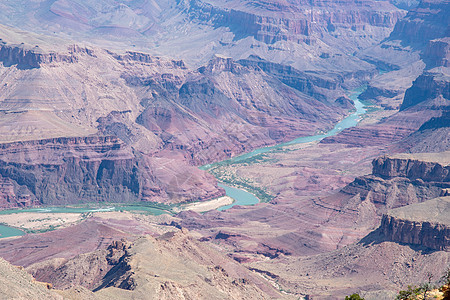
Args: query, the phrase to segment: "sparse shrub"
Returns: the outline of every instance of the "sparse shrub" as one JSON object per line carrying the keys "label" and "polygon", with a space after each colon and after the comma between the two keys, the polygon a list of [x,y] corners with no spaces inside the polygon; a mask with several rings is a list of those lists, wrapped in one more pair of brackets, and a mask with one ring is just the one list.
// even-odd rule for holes
{"label": "sparse shrub", "polygon": [[422,290],[422,288],[421,287],[413,286],[409,285],[407,289],[408,290],[404,290],[400,291],[396,298],[398,300],[413,300],[417,299],[417,296],[421,294]]}
{"label": "sparse shrub", "polygon": [[356,293],[353,294],[345,297],[345,300],[364,300],[364,298],[363,298]]}

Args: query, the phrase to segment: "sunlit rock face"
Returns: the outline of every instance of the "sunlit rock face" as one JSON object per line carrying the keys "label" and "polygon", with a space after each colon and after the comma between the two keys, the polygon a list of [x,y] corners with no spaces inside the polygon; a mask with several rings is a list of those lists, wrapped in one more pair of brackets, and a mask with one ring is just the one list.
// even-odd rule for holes
{"label": "sunlit rock face", "polygon": [[443,197],[432,199],[420,204],[411,205],[403,208],[399,208],[391,211],[387,214],[383,216],[380,228],[387,240],[393,241],[399,243],[418,245],[440,251],[450,251],[450,241],[449,237],[450,231],[450,221],[449,217],[450,205],[450,197]]}

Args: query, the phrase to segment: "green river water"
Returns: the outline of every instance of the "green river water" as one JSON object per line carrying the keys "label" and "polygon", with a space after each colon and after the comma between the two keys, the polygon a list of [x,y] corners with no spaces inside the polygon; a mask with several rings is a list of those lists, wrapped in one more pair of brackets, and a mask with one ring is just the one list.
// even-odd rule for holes
{"label": "green river water", "polygon": [[[363,116],[367,111],[366,106],[358,98],[361,93],[364,92],[367,86],[362,86],[357,89],[353,90],[349,97],[354,103],[356,110],[351,114],[336,124],[335,127],[326,133],[312,136],[301,137],[288,142],[283,143],[268,147],[264,147],[220,162],[209,164],[199,167],[203,170],[207,170],[222,165],[229,165],[235,163],[242,163],[256,156],[261,154],[279,150],[286,146],[297,144],[319,141],[327,137],[333,136],[345,129],[356,126]],[[227,196],[229,196],[236,201],[232,204],[220,208],[217,210],[223,210],[228,209],[236,205],[253,205],[260,202],[256,196],[247,191],[222,184],[218,185],[225,189]]]}

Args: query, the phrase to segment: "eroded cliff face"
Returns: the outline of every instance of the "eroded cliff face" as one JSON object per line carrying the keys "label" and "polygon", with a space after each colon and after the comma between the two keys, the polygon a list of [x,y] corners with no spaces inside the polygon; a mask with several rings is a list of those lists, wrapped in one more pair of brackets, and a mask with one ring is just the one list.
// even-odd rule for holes
{"label": "eroded cliff face", "polygon": [[425,101],[431,102],[431,101],[435,102],[434,105],[437,109],[441,106],[450,106],[450,77],[444,72],[425,72],[414,81],[412,86],[406,91],[404,99],[402,104],[399,110],[404,110],[408,108],[419,104]]}
{"label": "eroded cliff face", "polygon": [[[193,167],[181,167],[170,176],[160,171],[155,174],[153,170],[157,168],[158,163],[157,159],[141,154],[134,153],[131,147],[115,137],[110,136],[102,137],[95,136],[79,138],[60,138],[5,144],[0,145],[0,173],[2,181],[2,190],[0,207],[20,207],[38,205],[63,205],[73,203],[104,202],[136,202],[140,201],[175,202],[193,201],[218,197],[224,194],[223,190],[217,187],[213,177]],[[165,161],[168,166],[173,162]]]}
{"label": "eroded cliff face", "polygon": [[[139,196],[140,185],[132,151],[116,138],[112,137],[87,137],[85,138],[62,138],[1,145],[1,153],[0,172],[2,176],[12,182],[14,187],[7,196],[20,198],[27,197],[36,200],[27,204],[16,201],[16,205],[22,205],[33,204],[37,200],[40,204],[51,205],[73,203],[80,201],[87,202],[102,202],[108,199],[127,202],[137,200]],[[14,206],[14,202],[9,204]]]}
{"label": "eroded cliff face", "polygon": [[383,216],[379,230],[384,234],[384,238],[390,241],[401,243],[424,246],[439,251],[450,251],[450,196],[430,200],[420,203],[411,205],[404,207],[391,210]]}
{"label": "eroded cliff face", "polygon": [[413,180],[419,179],[426,182],[450,182],[450,166],[441,164],[436,162],[430,162],[411,159],[391,158],[385,156],[375,159],[372,163],[373,166],[372,175],[378,176],[384,179],[392,179],[396,177],[404,177]]}
{"label": "eroded cliff face", "polygon": [[348,1],[344,4],[330,1],[309,2],[301,1],[278,3],[266,1],[260,1],[252,2],[251,5],[246,5],[245,1],[229,8],[222,4],[214,1],[184,1],[184,5],[189,8],[189,15],[191,19],[219,27],[224,26],[228,27],[233,31],[237,38],[251,36],[260,41],[270,44],[283,40],[287,41],[314,43],[315,39],[310,37],[315,33],[322,32],[333,32],[342,28],[356,30],[364,29],[366,25],[378,27],[392,27],[404,13],[398,10],[388,2],[378,2],[382,9],[367,1],[358,2],[354,1]]}
{"label": "eroded cliff face", "polygon": [[367,200],[375,204],[380,215],[388,209],[420,202],[441,196],[445,193],[446,189],[450,187],[450,168],[448,165],[430,161],[422,161],[414,159],[409,159],[393,158],[384,156],[376,159],[372,162],[373,166],[372,174],[356,178],[353,182],[340,191],[354,196],[358,195],[363,201]]}
{"label": "eroded cliff face", "polygon": [[399,243],[407,244],[418,245],[440,251],[450,251],[450,226],[443,224],[438,224],[431,222],[419,222],[411,220],[405,220],[396,218],[388,215],[384,215],[381,222],[380,228],[387,240]]}
{"label": "eroded cliff face", "polygon": [[393,31],[389,39],[393,40],[396,39],[402,40],[406,44],[421,48],[427,45],[428,41],[448,35],[448,21],[449,7],[448,2],[437,0],[422,0],[418,6],[409,11],[406,17],[397,22]]}
{"label": "eroded cliff face", "polygon": [[43,50],[37,45],[32,47],[23,43],[19,44],[11,44],[4,41],[0,38],[0,61],[6,66],[16,65],[20,69],[26,69],[39,68],[42,64],[59,63],[63,62],[66,63],[74,63],[78,61],[77,53],[84,53],[92,56],[94,52],[90,49],[81,47],[74,45],[70,46],[67,53],[49,52]]}
{"label": "eroded cliff face", "polygon": [[422,58],[426,63],[429,69],[442,66],[443,67],[450,67],[450,37],[446,37],[442,38],[436,39],[430,41],[427,46],[423,52]]}

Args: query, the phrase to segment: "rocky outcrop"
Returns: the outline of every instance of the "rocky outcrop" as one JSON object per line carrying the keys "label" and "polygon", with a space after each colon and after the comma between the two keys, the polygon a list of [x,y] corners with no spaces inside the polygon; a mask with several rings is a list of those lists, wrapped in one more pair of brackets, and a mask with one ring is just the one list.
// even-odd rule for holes
{"label": "rocky outcrop", "polygon": [[[157,172],[158,176],[154,175],[153,169],[156,168],[154,159],[139,153],[135,154],[132,149],[116,137],[108,136],[90,136],[92,137],[60,138],[4,144],[0,144],[0,173],[2,181],[1,207],[20,207],[37,205],[63,205],[71,203],[105,202],[170,201],[182,202],[187,201],[195,201],[222,196],[224,193],[222,189],[212,187],[215,186],[213,177],[193,167],[185,166],[192,171],[180,168],[168,177],[166,173]],[[192,176],[186,177],[187,172]],[[166,168],[170,165],[167,161]]]}
{"label": "rocky outcrop", "polygon": [[448,16],[450,9],[448,2],[441,0],[423,0],[402,19],[396,23],[395,27],[389,38],[391,40],[400,39],[407,45],[411,45],[415,47],[422,48],[426,47],[429,41],[438,38],[445,37],[448,33]]}
{"label": "rocky outcrop", "polygon": [[296,1],[292,3],[274,3],[263,1],[257,1],[251,5],[256,9],[249,9],[244,5],[240,7],[227,8],[218,3],[208,3],[198,0],[183,2],[189,8],[189,15],[191,19],[218,27],[222,26],[229,27],[238,38],[243,38],[249,36],[269,44],[284,40],[298,42],[313,43],[314,41],[308,37],[314,32],[319,32],[325,29],[332,32],[339,28],[346,28],[354,30],[362,28],[366,25],[385,27],[392,27],[403,14],[387,2],[378,3],[385,9],[381,10],[377,9],[368,1],[358,2],[352,1],[336,4],[332,2],[317,2],[313,4],[303,1]]}
{"label": "rocky outcrop", "polygon": [[435,99],[440,98],[444,98],[434,105],[438,108],[440,103],[448,106],[450,103],[450,80],[448,76],[444,73],[425,72],[416,79],[413,83],[412,87],[407,90],[402,104],[399,110],[404,110],[423,102],[429,102]]}
{"label": "rocky outcrop", "polygon": [[187,69],[185,63],[181,60],[166,60],[147,53],[132,51],[128,51],[124,54],[118,54],[110,51],[106,51],[112,56],[119,61],[134,61],[143,63],[147,63],[160,65],[164,64],[167,67]]}
{"label": "rocky outcrop", "polygon": [[438,198],[418,204],[414,204],[406,207],[395,209],[384,215],[381,222],[380,229],[383,233],[386,239],[393,242],[424,246],[435,250],[444,251],[450,251],[450,196],[443,198]]}
{"label": "rocky outcrop", "polygon": [[404,177],[413,180],[419,179],[426,182],[450,182],[450,165],[442,165],[437,162],[430,162],[411,159],[390,158],[390,157],[385,156],[376,159],[372,162],[373,168],[372,175],[378,176],[384,179],[392,179],[396,177]]}
{"label": "rocky outcrop", "polygon": [[431,40],[423,52],[422,58],[425,62],[428,68],[431,69],[437,67],[450,67],[450,36],[445,38]]}
{"label": "rocky outcrop", "polygon": [[[22,43],[21,45],[7,44],[0,39],[0,61],[6,66],[17,65],[17,68],[22,69],[26,69],[39,68],[41,64],[54,63],[60,62],[73,63],[78,61],[77,57],[73,54],[82,50],[84,48],[73,46],[69,49],[72,52],[68,54],[64,54],[53,52],[46,53],[37,46],[33,48]],[[85,53],[92,54],[91,50],[85,49]]]}
{"label": "rocky outcrop", "polygon": [[372,174],[364,176],[358,177],[351,183],[341,190],[342,193],[354,196],[358,195],[363,200],[368,200],[376,205],[380,215],[388,209],[425,201],[434,198],[441,196],[444,190],[450,187],[450,166],[446,163],[441,163],[431,160],[427,161],[409,158],[396,158],[384,156],[376,159],[372,162],[373,167]]}
{"label": "rocky outcrop", "polygon": [[78,286],[82,286],[90,290],[95,289],[110,270],[117,267],[127,257],[127,249],[129,246],[125,240],[114,241],[105,249],[100,249],[93,252],[80,254],[69,260],[56,258],[56,259],[34,264],[26,268],[27,272],[33,275],[37,280],[45,282],[50,282],[54,288],[61,289],[66,289]]}
{"label": "rocky outcrop", "polygon": [[407,244],[418,245],[441,251],[450,251],[450,225],[435,224],[428,222],[418,222],[407,220],[398,219],[388,215],[384,215],[382,219],[380,227],[386,238],[390,241]]}

